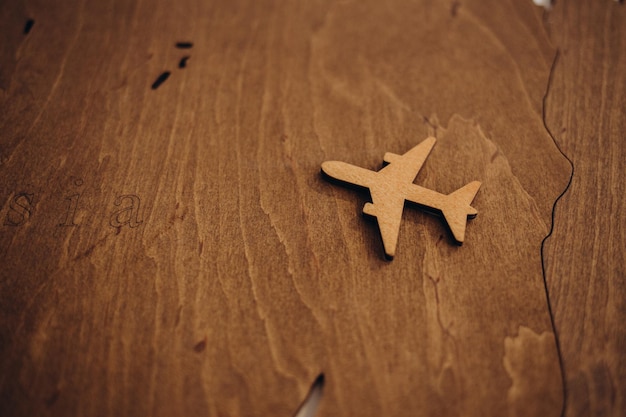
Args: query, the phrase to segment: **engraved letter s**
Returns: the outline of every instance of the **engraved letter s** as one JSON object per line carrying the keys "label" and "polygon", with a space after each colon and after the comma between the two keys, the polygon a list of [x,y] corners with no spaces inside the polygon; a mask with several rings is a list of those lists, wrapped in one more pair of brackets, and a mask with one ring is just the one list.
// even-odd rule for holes
{"label": "engraved letter s", "polygon": [[4,224],[11,226],[22,226],[30,217],[32,208],[31,206],[33,202],[34,194],[22,192],[14,196],[9,203],[9,210],[7,213]]}

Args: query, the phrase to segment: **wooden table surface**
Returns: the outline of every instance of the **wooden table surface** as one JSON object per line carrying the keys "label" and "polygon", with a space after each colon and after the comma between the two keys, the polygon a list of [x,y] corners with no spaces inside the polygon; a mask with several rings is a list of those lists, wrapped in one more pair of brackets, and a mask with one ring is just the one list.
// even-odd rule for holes
{"label": "wooden table surface", "polygon": [[[138,2],[124,0],[48,2],[7,0],[0,9],[0,416],[293,416],[319,374],[325,375],[318,416],[626,416],[626,175],[626,6],[609,0],[560,0],[548,11],[528,1],[361,1],[193,0]],[[446,194],[476,179],[483,183],[473,203],[480,214],[468,222],[464,246],[456,246],[442,221],[413,207],[405,207],[395,259],[385,260],[377,225],[360,215],[370,196],[326,181],[319,173],[322,161],[337,160],[376,170],[386,152],[402,154],[430,135],[439,140],[414,182]]]}

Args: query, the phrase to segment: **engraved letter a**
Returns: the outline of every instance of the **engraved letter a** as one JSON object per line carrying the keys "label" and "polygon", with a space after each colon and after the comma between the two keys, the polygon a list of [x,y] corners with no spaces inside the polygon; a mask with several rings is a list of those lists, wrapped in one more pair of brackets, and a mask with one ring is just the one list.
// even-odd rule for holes
{"label": "engraved letter a", "polygon": [[123,195],[117,197],[114,203],[117,206],[121,206],[124,200],[129,200],[130,204],[117,211],[113,212],[110,218],[110,225],[113,227],[120,227],[126,225],[132,228],[136,227],[143,222],[139,219],[140,199],[137,195]]}

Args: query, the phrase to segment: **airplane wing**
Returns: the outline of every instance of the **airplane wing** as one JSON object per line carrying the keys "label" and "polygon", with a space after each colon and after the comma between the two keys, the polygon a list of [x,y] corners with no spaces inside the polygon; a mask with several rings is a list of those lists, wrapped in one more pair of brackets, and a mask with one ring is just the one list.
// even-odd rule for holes
{"label": "airplane wing", "polygon": [[394,177],[400,177],[403,182],[412,183],[422,167],[425,161],[430,153],[436,142],[436,138],[432,137],[428,137],[403,155],[399,155],[387,152],[384,156],[384,161],[389,164],[380,172],[392,173]]}
{"label": "airplane wing", "polygon": [[372,188],[370,191],[373,203],[366,203],[363,209],[363,213],[376,218],[382,240],[386,258],[393,259],[396,249],[404,206],[404,199],[400,194],[389,193],[389,190],[377,188]]}
{"label": "airplane wing", "polygon": [[363,213],[372,217],[376,217],[384,247],[386,257],[390,259],[394,257],[398,238],[404,204],[404,196],[388,186],[385,182],[385,178],[376,172],[338,161],[331,161],[322,163],[322,170],[323,174],[333,179],[352,185],[369,188],[373,203],[366,203],[363,209]]}

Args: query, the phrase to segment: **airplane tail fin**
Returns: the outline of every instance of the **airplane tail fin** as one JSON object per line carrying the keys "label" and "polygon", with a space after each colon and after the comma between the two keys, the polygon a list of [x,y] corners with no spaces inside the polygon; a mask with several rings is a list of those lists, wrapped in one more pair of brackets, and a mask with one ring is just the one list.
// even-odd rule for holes
{"label": "airplane tail fin", "polygon": [[448,195],[448,201],[445,208],[442,209],[442,214],[450,229],[454,238],[458,244],[463,244],[467,219],[477,216],[477,210],[470,206],[481,185],[480,181],[474,181]]}

